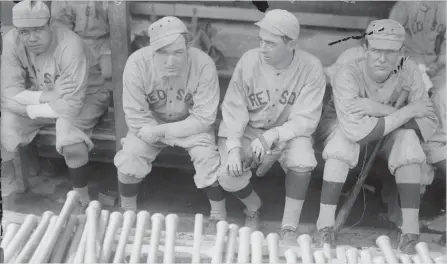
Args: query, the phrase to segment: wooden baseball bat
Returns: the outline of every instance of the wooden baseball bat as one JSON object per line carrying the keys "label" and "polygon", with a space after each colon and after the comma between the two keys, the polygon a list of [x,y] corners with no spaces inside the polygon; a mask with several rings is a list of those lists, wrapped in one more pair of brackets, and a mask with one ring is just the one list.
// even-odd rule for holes
{"label": "wooden baseball bat", "polygon": [[346,250],[344,246],[337,246],[336,249],[336,255],[337,259],[343,263],[347,263]]}
{"label": "wooden baseball bat", "polygon": [[386,264],[386,261],[384,257],[382,256],[375,256],[373,259],[373,264]]}
{"label": "wooden baseball bat", "polygon": [[49,226],[50,220],[54,213],[50,211],[45,211],[42,215],[41,219],[38,226],[32,234],[30,238],[18,255],[13,261],[16,263],[22,263],[27,262],[34,252],[41,240]]}
{"label": "wooden baseball bat", "polygon": [[[73,259],[74,259],[80,244],[83,234],[85,238],[86,234],[84,235],[85,231],[86,221],[86,216],[84,215],[78,215],[77,217],[77,221],[78,223],[76,227],[76,230],[71,240],[69,248],[67,253],[64,259],[64,263],[72,263]],[[85,243],[85,239],[84,242],[82,243]]]}
{"label": "wooden baseball bat", "polygon": [[[296,264],[297,262],[297,257],[295,253],[292,249],[287,249],[284,253],[284,254],[286,261],[287,264]],[[302,261],[302,263],[314,263],[312,262],[306,262]]]}
{"label": "wooden baseball bat", "polygon": [[84,263],[86,252],[86,247],[88,238],[88,234],[89,230],[87,217],[86,216],[84,227],[80,241],[76,250],[75,256],[74,257],[71,263]]}
{"label": "wooden baseball bat", "polygon": [[15,236],[9,242],[4,250],[4,263],[9,263],[16,253],[20,251],[27,241],[38,224],[39,220],[38,219],[35,215],[30,214],[28,215],[27,215],[23,223]]}
{"label": "wooden baseball bat", "polygon": [[104,241],[105,234],[109,221],[110,216],[110,212],[107,210],[101,210],[100,217],[99,225],[98,244],[99,245],[98,248],[97,252],[99,253],[97,257],[98,261],[100,257],[101,246],[103,243],[103,239]]}
{"label": "wooden baseball bat", "polygon": [[134,242],[132,246],[132,251],[130,257],[129,263],[140,263],[140,261],[141,249],[143,240],[144,232],[146,228],[149,224],[150,215],[149,212],[145,211],[140,211],[137,215],[137,221],[136,226],[135,237]]}
{"label": "wooden baseball bat", "polygon": [[55,227],[55,225],[57,222],[58,216],[56,215],[52,215],[54,216],[51,216],[49,224],[43,236],[36,249],[32,255],[31,260],[30,259],[29,263],[45,263],[43,262],[38,262],[32,260],[34,259],[41,258],[42,252],[42,250],[51,237]]}
{"label": "wooden baseball bat", "polygon": [[392,264],[396,264],[399,262],[391,246],[389,237],[387,236],[381,235],[383,236],[379,236],[376,240],[376,243],[380,249],[382,251],[387,262],[387,263]]}
{"label": "wooden baseball bat", "polygon": [[418,242],[415,247],[416,251],[423,261],[424,264],[433,264],[433,261],[430,255],[430,252],[428,248],[428,244],[425,242]]}
{"label": "wooden baseball bat", "polygon": [[7,247],[7,246],[14,237],[19,229],[20,227],[20,225],[16,223],[9,223],[6,228],[4,235],[3,234],[2,240],[0,244],[0,247],[3,248]]}
{"label": "wooden baseball bat", "polygon": [[315,250],[313,254],[315,261],[316,264],[325,264],[326,262],[326,256],[325,258],[326,252],[325,254],[324,250]]}
{"label": "wooden baseball bat", "polygon": [[260,231],[254,231],[251,235],[251,263],[262,263],[263,255],[262,251],[264,238],[264,234]]}
{"label": "wooden baseball bat", "polygon": [[87,236],[87,240],[85,254],[85,263],[97,263],[97,245],[98,227],[101,210],[101,206],[99,202],[94,200],[90,202],[88,208],[86,209],[87,223],[87,229],[88,231]]}
{"label": "wooden baseball bat", "polygon": [[[151,219],[152,223],[151,230],[150,245],[148,254],[147,261],[148,264],[157,263],[158,249],[158,245],[159,247],[161,233],[163,226],[163,222],[165,221],[165,217],[161,214],[160,213],[156,213],[152,215]],[[194,238],[194,242],[196,243],[196,238]],[[199,254],[200,252],[200,243],[199,245]],[[198,262],[192,262],[195,263],[200,263]],[[197,216],[196,214],[196,218],[197,220]]]}
{"label": "wooden baseball bat", "polygon": [[63,257],[67,249],[67,246],[69,243],[77,223],[77,217],[74,215],[70,215],[67,223],[65,226],[61,236],[59,238],[55,247],[55,250],[51,256],[50,261],[50,263],[61,263],[63,259]]}
{"label": "wooden baseball bat", "polygon": [[274,264],[278,263],[279,259],[278,249],[279,247],[279,235],[276,233],[271,233],[267,235],[267,239],[269,256],[269,262],[270,264]]}
{"label": "wooden baseball bat", "polygon": [[362,249],[360,252],[360,263],[363,264],[372,264],[372,257],[371,253],[369,249]]}
{"label": "wooden baseball bat", "polygon": [[79,201],[79,194],[75,191],[72,190],[67,193],[67,198],[58,217],[53,229],[49,236],[48,241],[45,242],[40,249],[35,251],[40,253],[34,255],[30,261],[32,263],[44,263],[48,261],[53,249],[62,230],[63,226],[67,221],[69,216],[76,205]]}
{"label": "wooden baseball bat", "polygon": [[166,264],[170,264],[174,263],[175,259],[175,242],[177,229],[178,221],[178,216],[174,214],[170,214],[166,216],[165,221],[166,230],[165,241],[165,249],[163,259],[163,263]]}
{"label": "wooden baseball bat", "polygon": [[113,263],[123,263],[124,261],[125,248],[127,243],[130,230],[133,226],[134,225],[136,220],[136,216],[135,212],[131,211],[126,211],[123,215],[123,225],[121,231],[120,237],[118,243],[113,261]]}
{"label": "wooden baseball bat", "polygon": [[239,239],[238,254],[237,263],[240,264],[244,264],[249,263],[250,246],[251,242],[251,229],[245,226],[239,229]]}
{"label": "wooden baseball bat", "polygon": [[228,229],[228,223],[225,221],[219,221],[217,224],[217,229],[214,247],[214,250],[211,261],[212,264],[221,264],[222,262],[222,255],[224,250],[226,234]]}
{"label": "wooden baseball bat", "polygon": [[[336,233],[339,229],[345,222],[348,216],[367,177],[371,169],[376,157],[383,145],[386,141],[390,134],[386,135],[388,136],[383,137],[376,143],[372,152],[369,158],[366,163],[364,168],[357,179],[356,183],[350,193],[346,200],[342,205],[336,218],[334,229]],[[403,106],[408,96],[409,92],[402,90],[395,104],[395,108],[399,109]]]}
{"label": "wooden baseball bat", "polygon": [[399,257],[402,264],[411,264],[412,262],[412,261],[409,255],[405,254],[400,254],[400,256]]}
{"label": "wooden baseball bat", "polygon": [[313,263],[313,258],[311,250],[311,240],[312,242],[310,235],[306,234],[303,234],[298,237],[297,241],[300,248],[301,254],[302,263]]}
{"label": "wooden baseball bat", "polygon": [[102,246],[100,252],[99,263],[105,263],[109,262],[112,254],[112,247],[114,242],[114,238],[117,230],[122,223],[123,217],[122,213],[116,212],[112,212],[110,215]]}
{"label": "wooden baseball bat", "polygon": [[202,241],[203,227],[203,215],[201,214],[196,214],[195,217],[194,233],[193,244],[193,252],[191,258],[191,262],[194,263],[200,263],[200,249]]}
{"label": "wooden baseball bat", "polygon": [[237,242],[238,230],[238,226],[235,224],[230,224],[228,228],[229,229],[227,246],[226,248],[226,252],[225,263],[229,264],[234,263],[235,257],[235,255],[237,251]]}
{"label": "wooden baseball bat", "polygon": [[419,264],[425,264],[422,259],[419,255],[413,255],[414,256],[411,256],[412,261],[414,262],[412,263]]}
{"label": "wooden baseball bat", "polygon": [[351,264],[357,264],[358,262],[358,250],[355,248],[351,247],[347,249],[346,252],[348,262],[346,263]]}

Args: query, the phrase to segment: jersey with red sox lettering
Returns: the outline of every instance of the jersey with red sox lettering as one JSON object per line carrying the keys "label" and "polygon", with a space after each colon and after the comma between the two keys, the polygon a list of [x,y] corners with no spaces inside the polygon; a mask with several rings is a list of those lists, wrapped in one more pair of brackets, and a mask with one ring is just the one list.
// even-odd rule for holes
{"label": "jersey with red sox lettering", "polygon": [[55,87],[55,83],[60,76],[71,75],[77,86],[75,91],[49,103],[50,107],[59,115],[62,117],[76,116],[83,106],[84,101],[87,96],[98,92],[102,92],[104,80],[100,73],[98,65],[94,65],[90,59],[91,55],[80,37],[73,32],[64,27],[52,24],[53,39],[47,52],[38,56],[26,51],[25,47],[19,40],[19,33],[16,29],[12,29],[4,36],[4,51],[2,55],[2,68],[7,70],[2,70],[1,82],[2,100],[13,100],[14,96],[25,90],[42,91],[52,91]]}
{"label": "jersey with red sox lettering", "polygon": [[197,124],[197,127],[186,127],[182,129],[196,132],[191,135],[209,131],[216,118],[218,108],[220,92],[217,73],[215,65],[211,58],[200,50],[192,47],[188,48],[188,57],[185,69],[180,76],[172,77],[165,77],[162,72],[158,70],[155,64],[154,53],[150,47],[144,47],[131,55],[127,61],[123,76],[123,106],[128,127],[130,132],[137,134],[142,126],[149,124],[155,125],[165,123],[175,122],[187,119],[191,121],[187,125]]}
{"label": "jersey with red sox lettering", "polygon": [[255,128],[270,129],[275,127],[279,134],[279,143],[284,142],[299,136],[310,137],[314,132],[319,122],[322,110],[322,102],[325,91],[325,78],[321,62],[314,56],[304,51],[296,49],[292,63],[285,69],[280,72],[264,62],[260,49],[254,49],[245,53],[241,58],[236,67],[222,105],[222,114],[223,118],[219,130],[219,136],[234,140],[240,141],[247,125]]}
{"label": "jersey with red sox lettering", "polygon": [[[446,44],[445,40],[446,34],[446,1],[399,1],[394,6],[390,14],[390,18],[399,22],[406,30],[408,37],[405,38],[404,44],[407,54],[412,56],[413,59],[419,63],[424,63],[428,65],[432,63],[438,58],[444,62],[445,62],[446,50]],[[435,54],[437,50],[439,55]]]}

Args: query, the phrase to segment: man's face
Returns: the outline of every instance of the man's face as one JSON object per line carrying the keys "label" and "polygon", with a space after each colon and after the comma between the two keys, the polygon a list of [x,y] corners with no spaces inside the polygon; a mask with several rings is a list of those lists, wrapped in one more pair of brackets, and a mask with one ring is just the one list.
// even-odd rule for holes
{"label": "man's face", "polygon": [[280,35],[275,35],[266,30],[261,28],[258,36],[260,43],[260,49],[263,56],[264,61],[268,64],[272,66],[278,65],[283,62],[286,57],[289,56],[289,53],[292,49],[292,43],[285,43],[283,37],[279,36]]}
{"label": "man's face", "polygon": [[368,71],[371,76],[374,80],[380,81],[385,81],[391,73],[393,71],[397,68],[397,64],[398,60],[401,56],[401,50],[376,49],[370,45],[367,48],[365,45],[366,59]]}
{"label": "man's face", "polygon": [[24,45],[28,51],[38,55],[45,52],[49,47],[51,43],[52,39],[52,35],[51,30],[48,23],[46,25],[39,27],[27,27],[17,28],[20,40]]}
{"label": "man's face", "polygon": [[181,34],[177,39],[177,40],[170,44],[160,49],[155,52],[155,61],[158,68],[163,72],[165,76],[177,76],[181,74],[185,66],[187,59],[187,55],[188,47],[185,39]]}

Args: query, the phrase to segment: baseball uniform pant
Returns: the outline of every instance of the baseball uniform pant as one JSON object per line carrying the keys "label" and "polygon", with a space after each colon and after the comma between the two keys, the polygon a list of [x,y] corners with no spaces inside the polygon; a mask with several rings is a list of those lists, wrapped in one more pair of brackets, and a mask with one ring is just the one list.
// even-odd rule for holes
{"label": "baseball uniform pant", "polygon": [[[326,161],[324,170],[323,183],[320,206],[320,213],[317,223],[317,228],[322,229],[326,227],[333,227],[335,220],[335,213],[336,207],[343,185],[346,180],[349,170],[353,168],[357,165],[361,146],[357,143],[350,141],[344,134],[340,128],[336,119],[334,111],[326,111],[323,115],[316,133],[317,138],[324,148],[323,153],[323,159]],[[402,210],[404,217],[404,232],[409,233],[419,233],[418,217],[419,203],[419,195],[410,195],[415,192],[419,193],[422,176],[422,165],[426,160],[425,154],[420,143],[419,139],[414,130],[406,129],[398,129],[390,134],[390,136],[379,153],[379,157],[387,159],[389,171],[395,176],[401,198]],[[372,149],[367,152],[371,153]]]}
{"label": "baseball uniform pant", "polygon": [[[161,151],[169,145],[159,142],[150,144],[142,140],[133,133],[129,131],[125,138],[122,139],[122,150],[118,151],[114,159],[114,163],[121,177],[120,182],[127,184],[140,183],[151,171],[153,162]],[[220,165],[220,159],[215,142],[215,137],[213,133],[209,131],[209,144],[206,146],[195,146],[187,149],[193,163],[196,173],[194,176],[194,181],[198,189],[210,186],[217,180],[217,171]],[[190,137],[194,139],[195,135]]]}
{"label": "baseball uniform pant", "polygon": [[439,126],[437,130],[433,136],[429,139],[427,143],[423,144],[423,148],[427,157],[427,163],[432,164],[442,161],[446,159],[446,116],[447,112],[446,103],[446,75],[445,66],[437,72],[437,75],[431,78],[433,84],[431,99],[435,107],[439,121]]}

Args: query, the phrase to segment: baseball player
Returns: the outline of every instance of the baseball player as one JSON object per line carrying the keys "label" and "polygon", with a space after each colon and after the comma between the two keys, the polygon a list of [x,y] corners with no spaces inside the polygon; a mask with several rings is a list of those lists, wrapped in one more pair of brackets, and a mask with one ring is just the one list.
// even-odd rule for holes
{"label": "baseball player", "polygon": [[65,25],[83,38],[88,47],[92,49],[96,59],[99,61],[102,74],[106,79],[111,78],[111,59],[110,36],[110,29],[109,27],[107,1],[95,1],[91,0],[83,1],[74,1],[60,0],[51,2],[51,14],[53,19]]}
{"label": "baseball player", "polygon": [[214,62],[207,54],[198,49],[188,46],[187,27],[179,18],[168,16],[155,21],[149,28],[150,45],[134,52],[127,60],[123,75],[123,106],[126,120],[129,130],[122,142],[123,146],[113,159],[118,171],[119,189],[122,209],[137,211],[137,197],[139,184],[152,169],[152,163],[164,147],[177,146],[187,150],[191,158],[196,172],[194,179],[197,188],[204,190],[210,200],[211,208],[210,218],[226,218],[225,210],[218,201],[209,190],[214,188],[217,183],[217,174],[220,164],[220,158],[215,141],[215,135],[212,125],[216,118],[220,96],[217,71]]}
{"label": "baseball player", "polygon": [[406,30],[406,38],[404,44],[405,50],[405,54],[427,69],[427,73],[430,77],[433,87],[431,90],[431,98],[436,108],[440,125],[438,129],[431,139],[423,146],[427,156],[427,161],[442,171],[444,176],[446,173],[446,114],[446,71],[445,65],[446,57],[446,1],[422,1],[412,2],[400,1],[395,4],[390,14],[390,18],[400,22]]}
{"label": "baseball player", "polygon": [[[321,243],[326,242],[334,245],[335,239],[333,229],[336,207],[340,193],[349,171],[358,164],[360,148],[389,134],[391,135],[378,154],[387,160],[390,173],[395,176],[401,202],[403,221],[399,248],[408,253],[414,252],[414,246],[419,240],[419,223],[418,219],[420,196],[413,193],[419,193],[422,174],[421,165],[425,163],[426,157],[421,145],[421,141],[427,141],[434,133],[438,125],[438,121],[431,102],[430,103],[418,66],[411,60],[403,57],[402,47],[405,36],[405,30],[398,22],[388,19],[371,21],[366,32],[374,32],[366,36],[365,56],[340,67],[333,78],[333,102],[324,111],[316,136],[324,144],[323,157],[325,161],[322,191],[316,237]],[[393,108],[401,94],[406,95],[405,99],[406,105],[400,109]]]}
{"label": "baseball player", "polygon": [[266,13],[265,17],[255,24],[260,28],[259,35],[260,47],[246,52],[238,62],[222,104],[222,113],[223,119],[220,125],[218,145],[223,167],[218,181],[226,191],[234,193],[246,206],[247,222],[255,229],[259,224],[259,210],[262,202],[250,183],[251,174],[250,165],[269,163],[277,157],[286,174],[285,179],[286,193],[281,235],[285,241],[296,240],[296,231],[312,171],[317,165],[312,142],[312,136],[320,119],[325,88],[325,78],[321,62],[314,56],[296,47],[300,26],[297,17],[285,10],[275,9]]}
{"label": "baseball player", "polygon": [[2,103],[1,128],[2,160],[11,162],[19,146],[29,144],[36,135],[41,127],[48,124],[56,123],[56,147],[58,152],[64,156],[74,188],[80,194],[83,205],[87,205],[89,201],[88,188],[88,173],[87,169],[88,155],[93,146],[90,136],[93,128],[109,104],[109,92],[103,88],[104,79],[101,75],[98,66],[93,64],[89,59],[90,55],[81,38],[77,35],[64,27],[60,27],[51,23],[49,8],[41,1],[24,0],[14,6],[12,11],[14,27],[4,36],[1,73],[1,97]]}

